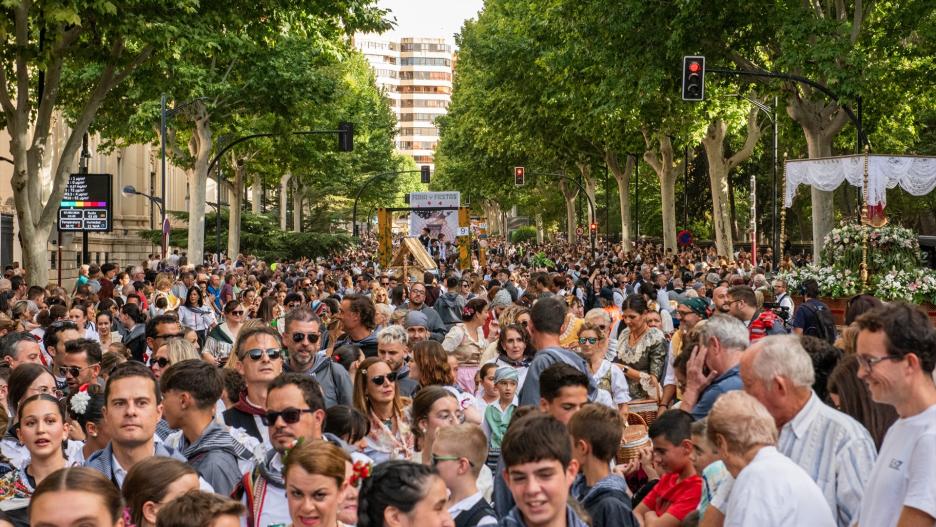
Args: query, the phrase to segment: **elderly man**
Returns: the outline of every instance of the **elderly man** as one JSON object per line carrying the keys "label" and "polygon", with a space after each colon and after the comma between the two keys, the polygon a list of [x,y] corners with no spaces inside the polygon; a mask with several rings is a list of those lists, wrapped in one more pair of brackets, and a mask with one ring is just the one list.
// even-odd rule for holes
{"label": "elderly man", "polygon": [[875,445],[867,430],[855,420],[823,403],[812,390],[814,371],[811,359],[795,335],[765,337],[753,345],[742,355],[741,375],[745,391],[759,400],[768,410],[780,431],[778,449],[804,469],[820,487],[839,527],[852,525],[861,505],[863,492],[876,458]]}
{"label": "elderly man", "polygon": [[857,354],[860,365],[858,375],[868,386],[873,401],[893,406],[900,418],[888,430],[880,450],[880,456],[870,475],[857,523],[864,527],[879,526],[932,526],[936,521],[936,482],[933,467],[936,456],[936,386],[932,380],[936,361],[936,335],[929,317],[917,306],[898,302],[871,310],[858,318]]}
{"label": "elderly man", "polygon": [[689,360],[687,367],[687,384],[682,396],[681,408],[687,411],[697,420],[706,417],[716,400],[723,394],[730,391],[741,390],[743,386],[739,373],[739,363],[743,352],[749,344],[747,328],[738,320],[729,316],[716,314],[699,328],[699,346]]}
{"label": "elderly man", "polygon": [[705,514],[706,524],[711,525],[711,520],[723,515],[725,527],[769,527],[792,526],[832,527],[836,524],[829,506],[823,498],[822,492],[801,467],[780,453],[776,447],[777,429],[769,413],[756,399],[740,390],[721,397],[714,405],[707,421],[707,437],[717,449],[729,472],[735,479],[732,485],[722,485],[717,496]]}

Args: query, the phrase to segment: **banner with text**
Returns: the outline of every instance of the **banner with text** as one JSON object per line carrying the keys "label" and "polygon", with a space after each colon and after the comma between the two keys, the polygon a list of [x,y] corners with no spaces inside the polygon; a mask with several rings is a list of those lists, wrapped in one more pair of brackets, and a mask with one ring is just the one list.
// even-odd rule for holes
{"label": "banner with text", "polygon": [[[443,233],[445,241],[455,243],[457,237],[459,224],[458,209],[460,205],[460,192],[450,191],[452,192],[422,192],[410,193],[410,206],[413,210],[410,214],[410,236],[422,236],[424,228],[429,230],[430,239],[438,239],[439,235]],[[450,210],[436,210],[440,208],[445,208]]]}

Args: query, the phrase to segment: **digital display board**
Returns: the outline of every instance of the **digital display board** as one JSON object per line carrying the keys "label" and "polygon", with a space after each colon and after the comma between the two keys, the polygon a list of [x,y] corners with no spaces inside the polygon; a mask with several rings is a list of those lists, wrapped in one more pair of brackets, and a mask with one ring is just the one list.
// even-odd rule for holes
{"label": "digital display board", "polygon": [[112,228],[112,174],[70,174],[58,213],[58,230],[66,232],[109,232]]}

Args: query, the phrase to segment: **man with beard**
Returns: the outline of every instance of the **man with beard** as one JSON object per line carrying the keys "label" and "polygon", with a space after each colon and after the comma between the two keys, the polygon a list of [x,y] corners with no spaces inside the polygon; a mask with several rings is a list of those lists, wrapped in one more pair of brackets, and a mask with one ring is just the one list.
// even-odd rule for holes
{"label": "man with beard", "polygon": [[351,406],[353,386],[348,372],[339,364],[331,360],[324,354],[319,354],[321,334],[321,320],[309,307],[301,307],[291,310],[286,316],[282,342],[288,353],[287,371],[300,373],[314,377],[323,390],[326,408],[340,404]]}
{"label": "man with beard", "polygon": [[413,379],[409,377],[409,368],[406,362],[406,358],[409,353],[409,338],[406,331],[400,325],[392,325],[383,329],[377,334],[378,348],[378,357],[386,362],[393,372],[397,373],[396,385],[401,396],[413,397],[419,388],[419,383]]}
{"label": "man with beard", "polygon": [[730,308],[731,308],[729,295],[727,286],[719,286],[714,289],[712,295],[712,299],[715,311],[713,314],[719,313],[726,314],[730,314]]}
{"label": "man with beard", "polygon": [[240,499],[247,508],[249,525],[259,526],[291,524],[283,473],[283,455],[300,441],[306,442],[327,441],[346,447],[338,438],[323,433],[323,425],[325,418],[325,404],[320,386],[313,378],[297,373],[286,373],[273,380],[269,386],[266,402],[266,411],[262,419],[268,430],[270,450],[263,461],[253,470],[243,476],[233,495],[236,499]]}

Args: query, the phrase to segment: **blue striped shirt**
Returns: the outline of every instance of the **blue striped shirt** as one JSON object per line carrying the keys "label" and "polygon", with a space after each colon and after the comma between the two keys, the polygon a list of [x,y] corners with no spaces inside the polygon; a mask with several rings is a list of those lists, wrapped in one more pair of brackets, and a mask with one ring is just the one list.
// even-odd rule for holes
{"label": "blue striped shirt", "polygon": [[876,458],[876,448],[868,431],[855,419],[824,404],[813,392],[808,402],[791,421],[785,424],[779,433],[778,450],[802,467],[821,489],[835,516],[838,527],[847,527],[853,523],[859,510],[864,488],[868,480]]}

